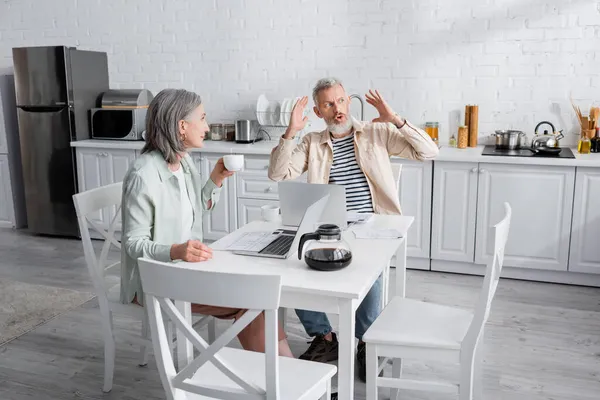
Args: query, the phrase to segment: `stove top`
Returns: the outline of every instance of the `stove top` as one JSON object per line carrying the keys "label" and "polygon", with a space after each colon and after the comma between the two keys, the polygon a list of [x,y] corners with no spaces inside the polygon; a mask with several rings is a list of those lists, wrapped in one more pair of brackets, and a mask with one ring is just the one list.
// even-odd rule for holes
{"label": "stove top", "polygon": [[569,148],[563,147],[561,152],[556,155],[536,154],[531,151],[527,149],[512,150],[500,149],[496,149],[494,145],[486,145],[483,150],[482,155],[487,156],[502,156],[525,157],[548,158],[559,158],[574,159],[575,157],[571,149]]}

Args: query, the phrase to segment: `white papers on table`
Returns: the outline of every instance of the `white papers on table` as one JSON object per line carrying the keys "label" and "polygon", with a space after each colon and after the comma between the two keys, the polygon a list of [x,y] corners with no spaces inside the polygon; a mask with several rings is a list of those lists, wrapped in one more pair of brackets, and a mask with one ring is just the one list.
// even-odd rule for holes
{"label": "white papers on table", "polygon": [[373,214],[371,213],[360,213],[351,211],[347,211],[347,222],[350,223],[365,223],[369,221],[373,216]]}
{"label": "white papers on table", "polygon": [[401,232],[396,229],[372,229],[362,228],[364,229],[355,230],[354,232],[356,239],[392,239],[399,238],[403,237]]}
{"label": "white papers on table", "polygon": [[279,232],[268,231],[270,232],[245,232],[238,235],[230,235],[225,237],[210,245],[213,250],[228,251],[259,251],[263,249],[274,240],[281,233]]}

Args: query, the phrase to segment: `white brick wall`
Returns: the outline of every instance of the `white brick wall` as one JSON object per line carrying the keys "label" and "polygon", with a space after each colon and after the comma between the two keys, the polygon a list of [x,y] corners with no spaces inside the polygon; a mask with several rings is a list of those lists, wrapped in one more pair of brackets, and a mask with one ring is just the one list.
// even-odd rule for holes
{"label": "white brick wall", "polygon": [[[520,129],[531,133],[536,123],[544,119],[551,120],[567,133],[570,144],[576,140],[576,131],[569,102],[570,94],[584,110],[600,98],[600,0],[211,0],[0,0],[0,72],[11,71],[11,47],[61,44],[108,52],[111,86],[117,88],[144,87],[156,92],[165,87],[182,87],[196,91],[204,97],[210,121],[251,117],[256,97],[263,92],[274,98],[309,94],[315,80],[325,75],[336,75],[345,81],[348,92],[364,94],[370,87],[380,89],[398,112],[418,123],[437,119],[442,124],[442,139],[446,138],[457,112],[462,115],[465,104],[480,104],[480,131],[487,132],[500,128]],[[371,108],[365,113],[369,119],[376,116]]]}

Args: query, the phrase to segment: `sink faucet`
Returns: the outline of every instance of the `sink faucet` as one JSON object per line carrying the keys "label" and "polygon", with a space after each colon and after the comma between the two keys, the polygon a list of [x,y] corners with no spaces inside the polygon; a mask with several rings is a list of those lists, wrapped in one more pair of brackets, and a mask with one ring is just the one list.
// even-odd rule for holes
{"label": "sink faucet", "polygon": [[361,96],[357,94],[353,94],[349,96],[350,101],[352,101],[353,98],[357,98],[359,101],[361,106],[360,111],[360,120],[363,121],[364,119],[364,102]]}

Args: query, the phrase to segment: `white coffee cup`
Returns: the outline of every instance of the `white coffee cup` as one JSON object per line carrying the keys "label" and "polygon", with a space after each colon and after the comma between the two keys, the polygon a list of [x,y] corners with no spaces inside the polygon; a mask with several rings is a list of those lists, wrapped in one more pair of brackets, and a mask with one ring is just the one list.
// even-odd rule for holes
{"label": "white coffee cup", "polygon": [[274,221],[278,219],[279,215],[280,208],[278,206],[274,205],[265,205],[261,207],[262,216],[263,220],[270,222]]}
{"label": "white coffee cup", "polygon": [[244,162],[244,155],[236,155],[230,154],[232,155],[226,155],[223,157],[225,168],[230,171],[239,171],[243,168]]}

